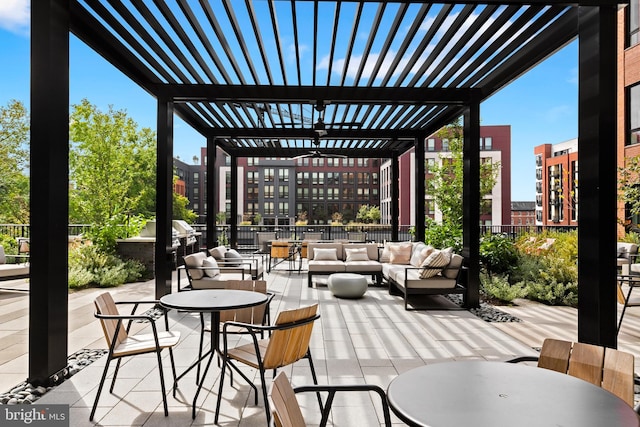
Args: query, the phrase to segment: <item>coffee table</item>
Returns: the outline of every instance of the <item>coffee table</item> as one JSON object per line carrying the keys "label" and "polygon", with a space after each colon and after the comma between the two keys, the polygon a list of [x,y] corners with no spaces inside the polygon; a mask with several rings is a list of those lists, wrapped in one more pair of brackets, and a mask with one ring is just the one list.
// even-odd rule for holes
{"label": "coffee table", "polygon": [[166,308],[192,312],[211,313],[211,349],[201,357],[176,379],[174,386],[174,393],[177,386],[177,381],[193,368],[197,366],[208,356],[208,360],[193,400],[192,411],[192,418],[195,419],[197,399],[214,356],[219,349],[220,311],[252,307],[265,303],[268,296],[259,292],[225,289],[213,289],[209,290],[194,290],[169,294],[160,298],[160,304]]}

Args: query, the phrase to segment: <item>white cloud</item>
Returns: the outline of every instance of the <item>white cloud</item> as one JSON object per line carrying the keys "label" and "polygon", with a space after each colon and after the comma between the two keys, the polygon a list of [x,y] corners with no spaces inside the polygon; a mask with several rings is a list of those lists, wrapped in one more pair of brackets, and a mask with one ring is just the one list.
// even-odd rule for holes
{"label": "white cloud", "polygon": [[0,27],[9,31],[20,34],[28,34],[30,21],[30,4],[29,0],[0,0]]}

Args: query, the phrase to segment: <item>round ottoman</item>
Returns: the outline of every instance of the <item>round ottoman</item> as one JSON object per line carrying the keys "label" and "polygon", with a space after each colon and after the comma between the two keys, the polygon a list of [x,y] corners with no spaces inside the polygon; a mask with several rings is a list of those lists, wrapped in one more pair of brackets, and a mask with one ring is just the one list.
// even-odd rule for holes
{"label": "round ottoman", "polygon": [[366,293],[368,285],[367,278],[359,274],[349,273],[334,273],[329,276],[327,284],[329,289],[334,296],[344,298],[361,298]]}

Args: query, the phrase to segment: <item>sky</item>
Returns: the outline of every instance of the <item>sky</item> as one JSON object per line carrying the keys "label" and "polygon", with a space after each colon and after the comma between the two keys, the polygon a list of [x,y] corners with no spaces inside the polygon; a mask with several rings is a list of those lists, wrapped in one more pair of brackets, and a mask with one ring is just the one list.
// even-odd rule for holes
{"label": "sky", "polygon": [[[577,137],[578,121],[577,117],[578,85],[577,74],[578,46],[574,41],[482,103],[480,109],[481,125],[511,125],[511,150],[512,201],[535,201],[535,164],[533,150],[536,145],[558,143]],[[70,39],[70,105],[78,104],[84,97],[104,112],[111,106],[116,110],[124,110],[142,127],[156,128],[156,103],[154,98],[72,35]],[[29,23],[29,0],[0,0],[0,106],[5,106],[13,99],[19,100],[29,107],[29,70],[30,58]],[[174,156],[190,164],[194,156],[200,157],[200,148],[206,145],[205,138],[176,117],[174,124]]]}

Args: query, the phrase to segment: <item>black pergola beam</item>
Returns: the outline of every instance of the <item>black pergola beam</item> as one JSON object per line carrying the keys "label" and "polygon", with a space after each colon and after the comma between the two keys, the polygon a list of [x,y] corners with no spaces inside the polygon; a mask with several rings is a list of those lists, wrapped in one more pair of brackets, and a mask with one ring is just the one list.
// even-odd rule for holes
{"label": "black pergola beam", "polygon": [[458,105],[467,104],[480,89],[469,88],[394,87],[318,86],[250,85],[185,84],[159,84],[153,89],[157,95],[170,98],[177,102],[199,101],[241,103],[245,102],[256,103],[303,103],[314,104],[318,101],[322,101],[326,104],[331,103],[366,104],[389,105],[412,104],[420,105],[427,104],[445,104]]}

